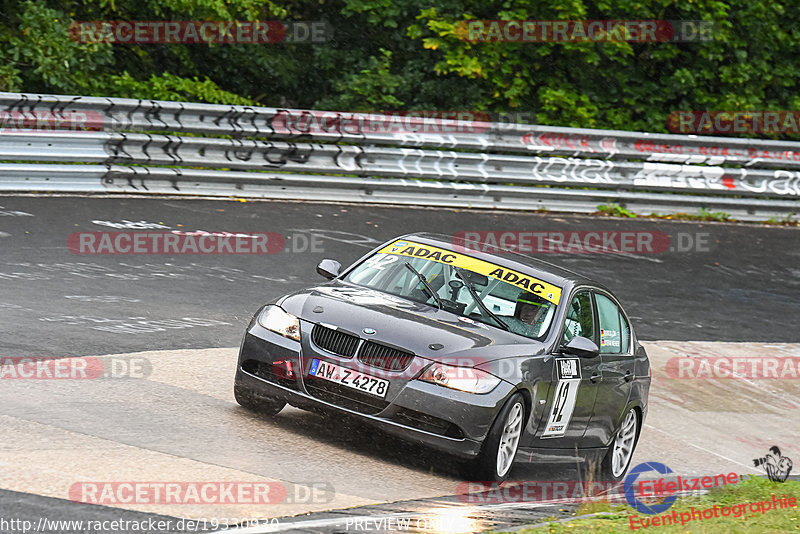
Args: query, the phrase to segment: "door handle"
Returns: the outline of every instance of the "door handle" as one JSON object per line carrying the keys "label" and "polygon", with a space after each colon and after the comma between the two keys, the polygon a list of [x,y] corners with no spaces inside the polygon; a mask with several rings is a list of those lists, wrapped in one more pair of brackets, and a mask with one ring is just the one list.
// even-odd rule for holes
{"label": "door handle", "polygon": [[596,383],[601,377],[601,374],[596,372],[590,376],[590,379],[592,383]]}
{"label": "door handle", "polygon": [[624,380],[627,382],[631,381],[634,377],[630,370],[626,370],[626,372],[624,376]]}

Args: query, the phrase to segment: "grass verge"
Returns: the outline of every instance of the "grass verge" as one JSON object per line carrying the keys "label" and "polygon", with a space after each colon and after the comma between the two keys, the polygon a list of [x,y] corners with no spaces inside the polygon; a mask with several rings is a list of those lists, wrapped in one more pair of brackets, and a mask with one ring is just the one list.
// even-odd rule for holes
{"label": "grass verge", "polygon": [[[656,532],[660,534],[683,534],[687,533],[720,534],[734,532],[764,532],[771,533],[800,531],[800,510],[797,505],[800,500],[800,482],[775,483],[763,478],[752,477],[737,484],[716,488],[704,495],[679,498],[672,507],[658,515],[641,514],[630,506],[593,502],[582,505],[574,514],[578,516],[600,512],[605,514],[589,518],[553,521],[546,525],[522,530],[520,534],[557,534],[582,532],[623,533]],[[708,510],[714,511],[716,506],[717,515],[697,520],[697,512]],[[785,499],[794,506],[779,508],[773,502]],[[763,513],[758,507],[758,503],[768,502],[770,506],[762,505]],[[731,513],[727,516],[722,516],[725,509]]]}

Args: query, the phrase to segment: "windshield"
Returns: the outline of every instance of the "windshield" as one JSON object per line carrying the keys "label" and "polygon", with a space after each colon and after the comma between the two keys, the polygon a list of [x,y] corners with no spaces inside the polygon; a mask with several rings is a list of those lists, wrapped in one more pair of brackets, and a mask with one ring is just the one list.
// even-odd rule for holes
{"label": "windshield", "polygon": [[419,257],[408,257],[400,254],[379,252],[368,258],[347,275],[346,281],[369,288],[385,292],[442,309],[460,316],[533,339],[544,339],[551,326],[557,305],[523,287],[451,264]]}

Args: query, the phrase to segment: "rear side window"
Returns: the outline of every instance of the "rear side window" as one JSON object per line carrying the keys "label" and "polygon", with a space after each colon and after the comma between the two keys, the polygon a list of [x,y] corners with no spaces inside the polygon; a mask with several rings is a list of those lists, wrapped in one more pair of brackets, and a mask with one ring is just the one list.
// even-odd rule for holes
{"label": "rear side window", "polygon": [[616,304],[609,298],[601,294],[595,294],[600,330],[600,347],[601,353],[627,353],[629,348],[629,340],[630,336],[629,327]]}
{"label": "rear side window", "polygon": [[625,353],[629,353],[630,343],[630,329],[628,323],[622,314],[620,312],[621,334],[621,341],[620,352]]}

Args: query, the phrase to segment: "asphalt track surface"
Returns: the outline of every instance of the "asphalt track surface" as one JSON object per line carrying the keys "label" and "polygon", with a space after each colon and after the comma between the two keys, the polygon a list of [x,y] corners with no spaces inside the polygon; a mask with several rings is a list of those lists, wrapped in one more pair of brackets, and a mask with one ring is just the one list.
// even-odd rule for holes
{"label": "asphalt track surface", "polygon": [[[792,228],[600,218],[581,216],[297,203],[149,198],[15,197],[0,198],[0,357],[96,357],[113,360],[123,378],[91,381],[6,380],[0,390],[0,416],[4,430],[0,468],[1,517],[66,519],[119,518],[282,517],[313,512],[305,531],[333,532],[340,517],[413,513],[466,532],[534,522],[570,506],[542,505],[476,508],[453,496],[462,480],[458,466],[442,455],[389,438],[351,421],[338,421],[288,408],[272,421],[245,412],[233,402],[231,388],[236,349],[253,311],[280,295],[320,281],[314,266],[326,256],[350,263],[384,240],[412,231],[434,231],[451,234],[466,231],[651,231],[669,235],[672,249],[652,254],[547,254],[545,258],[604,282],[621,298],[654,363],[651,410],[634,462],[652,460],[668,463],[680,474],[758,473],[750,461],[775,443],[797,456],[798,429],[785,425],[799,416],[797,380],[751,381],[671,380],[663,371],[666,361],[673,356],[800,356],[798,317],[800,310],[800,230]],[[71,502],[68,489],[77,481],[166,480],[278,481],[292,491],[327,484],[317,500],[296,499],[264,510],[248,507],[100,506]],[[67,238],[74,232],[135,231],[111,226],[125,221],[159,224],[159,231],[276,232],[286,237],[286,251],[269,255],[78,255],[67,250]],[[518,466],[515,479],[568,480],[574,473],[538,466]],[[282,521],[292,531],[293,520]]]}

